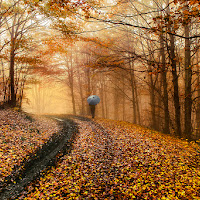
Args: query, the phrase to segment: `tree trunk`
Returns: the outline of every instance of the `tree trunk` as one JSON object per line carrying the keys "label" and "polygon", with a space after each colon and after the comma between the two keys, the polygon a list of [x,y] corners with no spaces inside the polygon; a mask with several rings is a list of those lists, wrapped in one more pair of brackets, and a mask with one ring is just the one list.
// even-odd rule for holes
{"label": "tree trunk", "polygon": [[19,107],[21,110],[22,106],[22,103],[24,94],[24,90],[26,78],[26,76],[24,76],[21,82],[20,92],[19,101],[18,99],[19,103]]}
{"label": "tree trunk", "polygon": [[[170,34],[169,35],[170,44],[169,51],[169,55],[171,63],[172,69],[173,84],[174,92],[173,99],[174,99],[175,117],[176,128],[175,133],[177,136],[181,137],[182,134],[181,129],[181,120],[180,122],[181,116],[180,108],[179,91],[178,77],[177,72],[176,60],[175,51],[175,44],[174,39],[175,41],[174,35]],[[166,1],[166,2],[168,6],[167,9],[167,13],[169,16],[170,12],[170,9],[169,0]],[[168,23],[167,28],[170,33],[171,31],[171,27]]]}
{"label": "tree trunk", "polygon": [[154,83],[153,78],[151,73],[152,69],[151,71],[151,66],[149,66],[149,76],[150,82],[149,89],[150,97],[151,113],[151,128],[156,129],[157,129],[156,116],[156,111],[155,98],[155,94]]}
{"label": "tree trunk", "polygon": [[75,102],[74,89],[72,85],[71,90],[72,101],[73,109],[73,114],[76,115],[76,107]]}
{"label": "tree trunk", "polygon": [[105,107],[105,113],[107,120],[109,117],[109,107],[107,94],[108,90],[106,83],[105,81],[104,84],[104,93]]}
{"label": "tree trunk", "polygon": [[100,87],[101,101],[102,117],[105,118],[105,114],[104,101],[104,82],[102,74],[100,74],[100,84],[101,86]]}
{"label": "tree trunk", "polygon": [[191,139],[192,129],[191,115],[192,113],[192,93],[191,89],[192,75],[191,61],[190,44],[189,34],[190,30],[189,24],[188,24],[186,25],[185,26],[185,38],[186,36],[185,43],[185,102],[184,106],[185,108],[185,120],[184,124],[185,126],[184,135],[186,138]]}
{"label": "tree trunk", "polygon": [[[91,95],[91,86],[90,73],[90,69],[89,67],[86,71],[87,85],[87,94],[86,95],[87,97]],[[87,114],[90,115],[90,109],[88,105],[87,108]]]}
{"label": "tree trunk", "polygon": [[70,74],[73,72],[71,72],[68,77],[69,79],[70,87],[71,97],[73,110],[73,114],[76,115],[76,107],[75,102],[74,87],[73,78],[73,74]]}
{"label": "tree trunk", "polygon": [[200,71],[199,72],[199,67],[197,66],[198,69],[197,70],[198,75],[197,80],[197,85],[198,89],[197,93],[197,97],[198,101],[197,99],[196,115],[196,136],[195,140],[196,138],[197,140],[200,135],[200,104],[199,100],[200,96],[200,79],[199,75]]}
{"label": "tree trunk", "polygon": [[3,102],[5,103],[7,100],[7,82],[5,77],[5,73],[4,64],[1,60],[2,66],[2,82],[3,80],[2,85],[4,95],[3,100],[4,98]]}
{"label": "tree trunk", "polygon": [[135,92],[134,77],[134,69],[132,61],[130,61],[130,78],[131,84],[132,100],[132,108],[133,118],[133,122],[135,125],[137,121],[136,110],[136,97]]}
{"label": "tree trunk", "polygon": [[85,107],[83,94],[83,90],[81,78],[79,68],[78,70],[78,79],[80,91],[81,105],[81,114],[84,115],[85,115]]}
{"label": "tree trunk", "polygon": [[[137,115],[137,123],[140,124],[141,124],[140,121],[140,117],[141,119],[140,114],[140,112],[139,101],[138,97],[139,98],[138,96],[137,87],[135,87],[135,90],[136,101]],[[137,85],[135,81],[135,78],[134,80],[135,86]]]}
{"label": "tree trunk", "polygon": [[10,59],[10,67],[9,71],[10,83],[10,95],[9,104],[11,107],[15,107],[16,106],[16,102],[15,87],[15,72],[14,74],[15,70],[14,72],[15,56],[14,44],[14,40],[13,38],[11,44]]}
{"label": "tree trunk", "polygon": [[180,120],[181,116],[180,109],[179,90],[178,77],[177,73],[176,60],[175,51],[174,40],[174,36],[172,35],[170,35],[170,57],[172,68],[173,83],[174,93],[173,97],[174,99],[175,114],[176,130],[176,135],[181,137],[182,134],[181,129],[181,124]]}
{"label": "tree trunk", "polygon": [[72,51],[71,54],[70,67],[68,67],[68,75],[70,87],[72,102],[73,110],[73,114],[76,115],[76,108],[75,101],[74,86],[74,77],[73,64]]}
{"label": "tree trunk", "polygon": [[114,75],[114,118],[115,120],[119,120],[119,100],[118,85],[118,80],[116,72]]}
{"label": "tree trunk", "polygon": [[[200,96],[200,78],[199,74],[200,76],[199,63],[199,51],[197,51],[196,59],[197,67],[196,72],[197,70],[197,103],[195,113],[196,111],[195,115],[196,113],[196,119],[195,124],[196,122],[195,126],[196,138],[195,137],[196,141],[200,135],[200,104],[199,100]],[[196,44],[194,45],[198,45],[198,39],[196,39]]]}
{"label": "tree trunk", "polygon": [[170,119],[169,113],[168,100],[167,82],[167,79],[166,74],[167,76],[166,67],[166,61],[164,45],[163,35],[161,35],[160,40],[161,48],[160,53],[161,57],[162,69],[161,75],[162,79],[163,93],[163,98],[164,114],[164,128],[163,132],[168,134],[169,133],[170,133],[169,125]]}
{"label": "tree trunk", "polygon": [[125,102],[125,94],[124,96],[125,92],[125,75],[123,72],[122,77],[122,81],[123,87],[122,85],[123,89],[123,95],[122,93],[123,97],[122,102],[123,106],[122,104],[123,107],[122,110],[123,108],[122,112],[122,116],[123,114],[122,118],[124,122],[126,118]]}

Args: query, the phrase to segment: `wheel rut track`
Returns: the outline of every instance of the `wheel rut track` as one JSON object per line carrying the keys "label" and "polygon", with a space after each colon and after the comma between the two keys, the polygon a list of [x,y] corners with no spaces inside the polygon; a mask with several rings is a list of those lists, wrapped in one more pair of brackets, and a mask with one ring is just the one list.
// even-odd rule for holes
{"label": "wheel rut track", "polygon": [[[95,151],[95,160],[98,162],[97,167],[99,167],[99,171],[103,172],[103,177],[98,177],[100,176],[96,174],[96,171],[94,171],[93,176],[96,181],[99,182],[100,179],[98,178],[102,178],[102,187],[106,185],[109,185],[111,181],[115,177],[118,172],[117,168],[114,166],[113,165],[113,161],[115,157],[114,148],[115,143],[110,135],[110,134],[103,126],[96,122],[88,118],[76,116],[72,116],[72,119],[77,119],[84,122],[89,126],[91,127],[93,133],[94,131],[95,135],[95,139],[98,144],[101,144],[101,150],[98,149],[98,147]],[[102,193],[104,189],[106,192],[107,188],[105,187],[102,189]],[[77,120],[76,123],[78,124]],[[109,169],[109,173],[108,171]]]}
{"label": "wheel rut track", "polygon": [[39,177],[40,177],[42,171],[44,171],[49,167],[54,166],[62,156],[70,152],[72,143],[75,137],[78,132],[77,125],[73,121],[65,118],[62,122],[59,122],[59,125],[62,126],[62,131],[58,135],[54,134],[47,143],[42,146],[42,148],[38,149],[36,153],[31,156],[29,160],[24,162],[24,166],[23,170],[15,170],[12,175],[8,176],[6,181],[0,184],[0,200],[16,199],[24,189],[27,185]]}
{"label": "wheel rut track", "polygon": [[112,159],[114,155],[113,152],[113,140],[110,136],[106,129],[104,128],[99,124],[88,118],[80,116],[76,116],[70,115],[68,116],[72,119],[77,119],[81,121],[85,121],[89,126],[91,126],[93,132],[97,133],[97,135],[100,130],[102,132],[104,137],[105,137],[105,149],[108,150],[108,149],[111,151],[106,151],[110,156],[111,160]]}
{"label": "wheel rut track", "polygon": [[[112,139],[109,135],[107,131],[99,124],[88,118],[79,116],[67,115],[57,116],[55,117],[62,119],[59,122],[62,127],[62,130],[59,136],[54,135],[47,143],[43,145],[43,147],[36,152],[36,156],[32,156],[24,165],[24,169],[16,172],[7,179],[6,183],[3,187],[0,183],[0,200],[15,199],[20,196],[22,192],[26,190],[26,186],[33,182],[37,182],[38,178],[42,175],[41,172],[45,172],[46,169],[56,165],[61,157],[65,155],[70,153],[73,140],[75,139],[75,135],[79,133],[77,123],[74,121],[78,120],[82,121],[88,124],[92,129],[92,131],[98,134],[99,131],[103,133],[103,137],[105,138],[104,146],[106,159],[97,158],[101,163],[102,161],[103,166],[110,166],[114,157],[112,149],[113,143]],[[112,174],[115,175],[115,169]],[[104,171],[104,169],[101,170]]]}

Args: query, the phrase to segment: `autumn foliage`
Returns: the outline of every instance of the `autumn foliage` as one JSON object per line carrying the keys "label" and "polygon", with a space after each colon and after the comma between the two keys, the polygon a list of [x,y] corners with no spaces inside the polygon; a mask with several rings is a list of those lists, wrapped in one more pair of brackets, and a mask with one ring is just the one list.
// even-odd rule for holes
{"label": "autumn foliage", "polygon": [[65,155],[57,167],[52,168],[46,175],[40,178],[40,180],[28,186],[26,192],[18,199],[199,199],[199,183],[200,185],[199,156],[198,158],[200,148],[197,144],[178,139],[135,125],[123,121],[99,120],[93,122],[89,122],[77,120],[80,133],[74,143],[72,152],[68,155]]}

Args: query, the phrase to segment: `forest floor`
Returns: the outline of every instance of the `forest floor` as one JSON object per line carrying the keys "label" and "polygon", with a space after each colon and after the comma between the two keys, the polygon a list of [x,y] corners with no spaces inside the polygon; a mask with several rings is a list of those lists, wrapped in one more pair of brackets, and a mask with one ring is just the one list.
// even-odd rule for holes
{"label": "forest floor", "polygon": [[[40,139],[35,148],[31,152],[36,152],[41,159],[29,156],[30,152],[23,147],[22,143],[29,139],[29,132],[26,128],[22,135],[27,140],[21,139],[15,139],[15,144],[11,139],[15,131],[6,122],[1,126],[3,130],[0,137],[2,141],[10,135],[6,143],[2,143],[0,149],[7,158],[3,159],[4,167],[2,168],[8,169],[6,173],[1,171],[1,181],[9,184],[3,186],[4,198],[17,199],[186,199],[200,199],[200,147],[195,143],[179,139],[136,125],[127,122],[101,119],[96,119],[92,120],[88,118],[78,117],[60,116],[60,123],[58,124],[47,118],[45,134],[41,131],[30,131],[31,138],[35,138],[34,142],[31,139],[29,144],[38,142],[37,135],[52,139]],[[8,182],[6,178],[13,170],[14,164],[7,161],[8,157],[12,162],[13,156],[18,151],[24,151],[24,158],[32,160],[31,164],[25,164],[25,173],[21,173],[23,178]],[[38,163],[44,160],[50,159],[60,157],[37,177],[39,178],[33,178],[22,185],[24,179],[26,180],[26,174],[31,173],[30,169],[35,168],[37,172],[41,172],[42,167]],[[43,122],[44,118],[33,122],[27,121],[22,117],[24,119],[18,118],[20,127],[21,120],[27,125],[32,124],[36,129],[35,123],[39,121]],[[62,141],[61,150],[55,151],[56,147],[51,147],[52,142],[44,142],[57,140],[58,146]],[[17,193],[18,198],[15,198],[11,195],[17,188],[21,188]],[[43,151],[37,151],[38,146],[41,150],[48,143],[44,149],[47,154],[41,155]],[[16,162],[20,165],[21,156],[15,156]],[[17,148],[15,145],[19,140],[21,142]],[[9,127],[7,133],[4,126]],[[55,133],[57,137],[52,138]],[[63,140],[66,136],[68,140]],[[3,146],[7,144],[7,149]],[[20,136],[19,133],[14,137]],[[10,171],[8,165],[12,168]],[[73,119],[73,123],[69,118]],[[75,133],[76,137],[72,137]],[[49,165],[48,161],[45,165]],[[36,167],[32,167],[34,163]]]}
{"label": "forest floor", "polygon": [[65,120],[65,122],[61,123],[49,118],[46,118],[27,114],[9,109],[0,110],[0,154],[1,158],[0,173],[0,200],[15,199],[23,191],[25,186],[36,179],[41,176],[43,172],[57,163],[60,157],[61,157],[70,150],[70,146],[75,132],[77,132],[73,122],[69,120]]}

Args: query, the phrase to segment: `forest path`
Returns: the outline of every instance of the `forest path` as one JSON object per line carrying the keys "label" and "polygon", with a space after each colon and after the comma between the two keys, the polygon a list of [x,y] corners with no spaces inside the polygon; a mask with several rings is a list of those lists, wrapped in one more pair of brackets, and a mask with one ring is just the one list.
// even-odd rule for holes
{"label": "forest path", "polygon": [[36,183],[29,186],[27,191],[22,195],[20,199],[46,199],[47,197],[51,199],[105,199],[109,200],[134,199],[199,199],[200,194],[199,191],[200,175],[198,153],[198,146],[168,135],[163,134],[143,127],[126,122],[106,119],[93,119],[75,116],[66,116],[74,120],[77,126],[79,132],[73,144],[71,153],[63,156],[56,167],[51,170]]}
{"label": "forest path", "polygon": [[[114,150],[116,143],[113,139],[112,135],[109,131],[94,120],[82,117],[74,117],[75,122],[78,124],[79,129],[80,133],[81,133],[85,134],[88,139],[86,146],[84,146],[86,151],[86,154],[82,154],[82,159],[86,161],[85,163],[88,167],[89,165],[90,172],[90,176],[92,176],[93,177],[93,181],[101,185],[101,189],[102,193],[106,193],[108,192],[110,183],[113,182],[114,179],[117,172],[116,170],[115,159]],[[94,163],[95,160],[95,165]]]}
{"label": "forest path", "polygon": [[53,166],[57,162],[59,158],[67,153],[69,153],[71,149],[71,143],[75,134],[77,131],[76,126],[73,121],[72,121],[68,119],[62,120],[58,120],[57,118],[57,121],[59,121],[61,128],[62,131],[57,135],[53,135],[46,144],[44,144],[42,148],[37,151],[35,155],[31,155],[32,157],[30,160],[26,161],[25,166],[23,170],[16,173],[17,175],[7,182],[6,186],[3,188],[1,188],[0,197],[1,200],[14,199],[18,196],[19,196],[26,186],[39,177],[41,173],[42,172],[49,167]]}
{"label": "forest path", "polygon": [[[200,178],[199,161],[199,147],[194,144],[190,144],[185,141],[136,125],[127,122],[101,119],[92,119],[76,116],[61,116],[57,116],[57,120],[64,123],[70,119],[76,125],[70,128],[77,133],[76,138],[70,146],[71,149],[60,158],[55,167],[50,168],[44,175],[37,179],[33,179],[23,190],[21,184],[16,184],[22,188],[17,192],[21,192],[18,199],[111,199],[139,199],[196,199],[200,196],[199,185]],[[14,193],[15,188],[11,186],[11,191]],[[69,143],[62,141],[66,145]]]}

